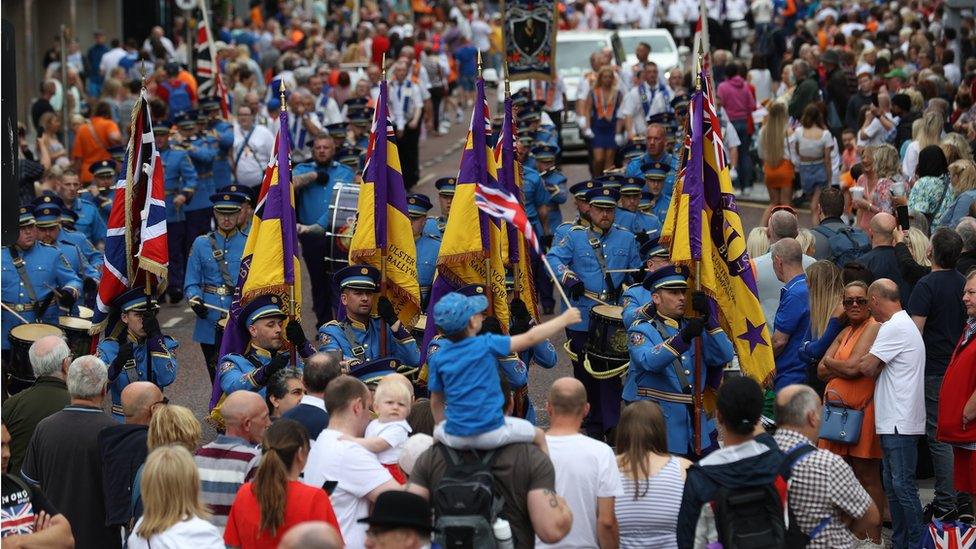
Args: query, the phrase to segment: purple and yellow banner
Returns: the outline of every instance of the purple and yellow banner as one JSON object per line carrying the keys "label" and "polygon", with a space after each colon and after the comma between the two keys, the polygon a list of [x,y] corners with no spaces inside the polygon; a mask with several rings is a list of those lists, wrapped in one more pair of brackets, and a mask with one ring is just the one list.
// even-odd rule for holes
{"label": "purple and yellow banner", "polygon": [[420,292],[418,280],[415,243],[407,210],[407,202],[395,134],[388,112],[388,90],[386,80],[382,80],[366,157],[366,162],[358,200],[358,221],[350,244],[349,259],[351,264],[369,264],[384,271],[385,281],[381,291],[394,305],[402,322],[407,326],[414,326],[420,313]]}
{"label": "purple and yellow banner", "polygon": [[755,273],[746,249],[746,235],[738,211],[721,135],[721,127],[708,93],[707,78],[702,74],[703,89],[693,95],[689,115],[689,132],[683,157],[685,161],[679,176],[662,232],[662,238],[669,246],[672,262],[688,266],[693,279],[700,268],[699,280],[701,289],[710,297],[711,318],[718,318],[720,325],[732,342],[737,354],[741,371],[765,386],[771,381],[775,368],[769,330],[759,301]]}

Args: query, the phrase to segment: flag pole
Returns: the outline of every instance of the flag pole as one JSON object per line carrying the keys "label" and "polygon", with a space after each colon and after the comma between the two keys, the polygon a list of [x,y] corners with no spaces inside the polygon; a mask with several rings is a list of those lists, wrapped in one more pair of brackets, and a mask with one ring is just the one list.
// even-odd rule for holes
{"label": "flag pole", "polygon": [[[693,402],[694,420],[694,448],[696,456],[701,456],[702,446],[702,434],[701,417],[703,410],[703,400],[701,382],[703,369],[702,364],[702,337],[700,333],[695,339]],[[701,292],[701,258],[695,260],[695,292]],[[696,93],[702,93],[701,78],[702,57],[699,51],[696,81]],[[693,127],[689,123],[689,130]],[[700,312],[695,310],[696,315]],[[691,136],[697,139],[698,136]]]}
{"label": "flag pole", "polygon": [[[386,270],[387,264],[387,252],[385,244],[380,250],[380,288],[379,295],[384,296],[386,292],[387,280]],[[380,332],[380,351],[381,357],[386,357],[388,352],[388,346],[387,327],[384,320],[381,317],[380,322],[381,329]],[[386,55],[384,52],[381,61],[382,79],[385,83],[387,77],[386,66]],[[386,120],[382,120],[373,125],[375,131],[379,123],[383,123],[383,135],[375,136],[375,139],[386,139]],[[384,158],[382,160],[384,164],[388,161]]]}
{"label": "flag pole", "polygon": [[[488,254],[484,258],[485,276],[485,293],[487,297],[490,309],[494,315],[495,312],[493,308],[494,302],[494,296],[492,280],[491,259],[491,246],[489,246]],[[477,56],[477,78],[482,79],[482,57],[479,49]],[[483,109],[483,105],[474,104],[473,108],[477,113],[479,109]],[[478,130],[484,132],[483,126]]]}
{"label": "flag pole", "polygon": [[[294,321],[296,316],[295,284],[293,280],[289,285],[289,321]],[[286,113],[288,112],[285,96],[285,84],[284,79],[280,79],[279,89],[280,113]],[[292,341],[288,341],[288,345],[290,349],[290,359],[292,367],[297,367],[297,348]],[[290,154],[287,166],[278,165],[279,173],[279,186],[280,184],[280,170],[287,169],[291,173]],[[293,261],[293,258],[287,257],[283,261]],[[285,138],[290,140],[290,135]],[[289,186],[291,179],[289,176]]]}
{"label": "flag pole", "polygon": [[[517,261],[511,265],[514,283],[513,288],[514,299],[520,299],[521,293],[521,280],[520,275],[519,262]],[[511,97],[508,65],[507,60],[503,63],[504,75],[504,91],[505,103],[509,102]],[[516,241],[514,244],[518,249],[520,245],[524,238],[519,232]],[[502,139],[510,140],[513,139],[513,132],[508,135],[501,135]],[[513,158],[513,176],[514,178],[515,163]],[[514,125],[511,129],[514,133]],[[510,241],[509,246],[513,245]],[[512,122],[514,124],[514,115]]]}

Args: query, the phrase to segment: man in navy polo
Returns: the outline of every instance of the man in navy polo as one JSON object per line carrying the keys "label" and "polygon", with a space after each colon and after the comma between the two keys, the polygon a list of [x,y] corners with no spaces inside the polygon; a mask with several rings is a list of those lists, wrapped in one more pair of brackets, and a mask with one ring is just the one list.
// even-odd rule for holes
{"label": "man in navy polo", "polygon": [[808,330],[810,322],[810,314],[807,283],[802,263],[803,253],[800,245],[794,238],[783,238],[770,247],[774,271],[778,279],[785,284],[780,293],[780,300],[774,323],[775,328],[772,338],[776,367],[774,386],[776,391],[791,384],[806,383],[806,366],[798,355],[799,348]]}

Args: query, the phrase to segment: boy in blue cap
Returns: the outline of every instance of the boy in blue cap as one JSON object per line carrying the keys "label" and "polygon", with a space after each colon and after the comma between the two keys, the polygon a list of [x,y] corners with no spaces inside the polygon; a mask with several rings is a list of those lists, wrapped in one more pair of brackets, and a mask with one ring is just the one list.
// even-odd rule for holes
{"label": "boy in blue cap", "polygon": [[494,449],[511,443],[535,441],[544,449],[544,437],[530,422],[515,418],[505,417],[502,410],[505,399],[498,389],[500,382],[497,366],[497,360],[529,349],[570,325],[580,321],[580,311],[572,307],[559,316],[514,337],[492,334],[476,335],[481,331],[488,303],[484,295],[466,296],[453,292],[441,298],[434,306],[434,319],[437,326],[445,335],[438,352],[429,359],[428,386],[430,390],[432,412],[436,423],[434,437],[454,449]]}

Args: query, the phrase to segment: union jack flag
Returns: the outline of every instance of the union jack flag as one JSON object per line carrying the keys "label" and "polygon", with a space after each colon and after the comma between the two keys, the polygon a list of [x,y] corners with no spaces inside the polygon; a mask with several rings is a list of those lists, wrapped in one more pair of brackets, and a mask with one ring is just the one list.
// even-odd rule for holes
{"label": "union jack flag", "polygon": [[0,536],[4,537],[16,535],[28,535],[34,533],[35,515],[29,496],[25,503],[15,503],[11,505],[0,507]]}
{"label": "union jack flag", "polygon": [[976,544],[976,527],[970,526],[960,522],[954,523],[945,523],[933,521],[927,525],[921,545],[922,549],[972,549]]}
{"label": "union jack flag", "polygon": [[[497,178],[487,177],[477,180],[474,191],[476,204],[479,210],[492,217],[503,220],[515,227],[521,232],[536,254],[540,254],[540,246],[531,224],[528,219],[523,206],[512,191],[501,186]],[[481,110],[484,121],[484,135],[491,135],[491,122],[488,104],[483,93],[478,93],[479,97],[483,100]],[[478,84],[479,88],[483,86],[483,81],[479,77]],[[473,119],[471,127],[474,128],[476,123]],[[502,135],[502,139],[512,137]],[[477,111],[472,115],[477,117]]]}
{"label": "union jack flag", "polygon": [[208,20],[208,15],[204,1],[201,0],[200,5],[202,15],[197,33],[194,56],[196,65],[196,75],[198,83],[198,97],[219,97],[221,106],[222,115],[225,120],[230,115],[227,91],[220,74],[219,67],[215,67],[215,54],[211,29]]}
{"label": "union jack flag", "polygon": [[92,333],[98,333],[105,329],[112,303],[117,296],[132,287],[143,286],[148,282],[152,288],[164,288],[168,265],[168,252],[165,195],[165,181],[162,161],[156,148],[149,105],[144,89],[134,109],[129,146],[116,184],[112,209],[109,216],[105,244],[105,259],[96,299]]}

